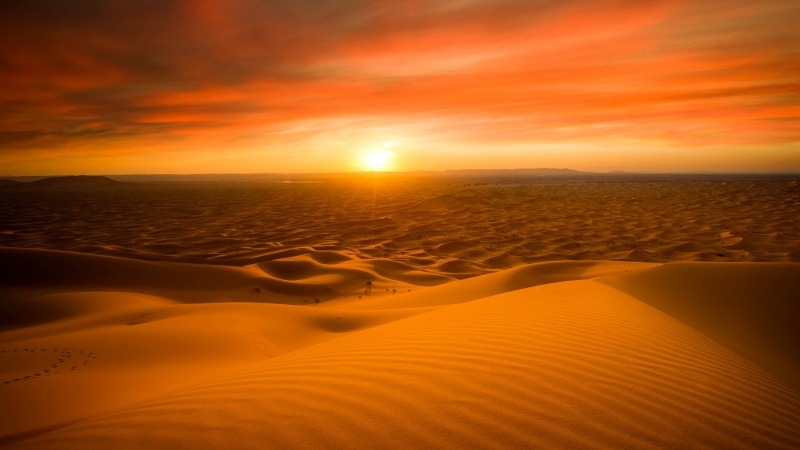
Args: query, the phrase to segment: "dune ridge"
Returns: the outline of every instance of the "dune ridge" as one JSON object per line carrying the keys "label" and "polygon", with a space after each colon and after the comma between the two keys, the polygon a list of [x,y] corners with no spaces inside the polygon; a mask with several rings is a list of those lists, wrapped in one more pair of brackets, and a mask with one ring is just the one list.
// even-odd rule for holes
{"label": "dune ridge", "polygon": [[314,184],[286,183],[179,183],[143,184],[134,189],[28,192],[11,189],[0,190],[0,221],[0,247],[39,248],[152,260],[245,266],[287,257],[324,252],[344,253],[358,259],[388,258],[452,278],[465,278],[541,261],[568,260],[620,260],[650,262],[687,261],[800,262],[800,184],[795,181],[738,181],[522,184],[455,183],[445,180],[411,181],[400,178],[383,180],[330,180]]}
{"label": "dune ridge", "polygon": [[[446,278],[397,261],[361,259],[351,253],[329,249],[241,267],[156,262],[46,250],[4,249],[0,251],[0,280],[6,317],[0,340],[0,401],[15,408],[0,425],[2,448],[465,448],[663,448],[667,447],[792,448],[800,447],[800,386],[795,382],[800,359],[793,347],[800,339],[795,295],[800,263],[648,263],[601,261],[562,261],[532,264],[462,280]],[[352,287],[318,304],[309,301],[307,286],[335,286]],[[363,295],[364,279],[376,281],[372,296]],[[286,290],[269,290],[277,279]],[[759,310],[758,322],[745,320]]]}
{"label": "dune ridge", "polygon": [[[797,344],[800,340],[800,302],[796,299],[800,290],[800,279],[793,264],[738,264],[730,266],[709,265],[692,262],[677,262],[650,270],[619,277],[607,277],[603,282],[635,297],[704,332],[708,336],[765,368],[784,381],[800,391],[800,361]],[[683,282],[670,285],[672,278]],[[762,291],[765,285],[771,286],[768,292]],[[747,335],[748,339],[742,339],[740,333]],[[699,297],[703,302],[695,302]]]}
{"label": "dune ridge", "polygon": [[[0,283],[12,288],[17,287],[26,295],[29,289],[45,292],[73,289],[123,291],[132,289],[144,293],[168,292],[171,297],[190,302],[268,301],[272,302],[305,303],[336,298],[340,296],[354,296],[362,292],[367,281],[373,282],[376,293],[390,289],[405,290],[443,283],[453,279],[440,274],[426,272],[402,263],[386,260],[352,260],[343,255],[338,262],[322,263],[307,255],[303,255],[246,267],[239,267],[145,261],[116,257],[47,250],[0,248]],[[0,306],[5,312],[4,320],[13,320],[15,289],[10,289],[7,296],[11,299]]]}
{"label": "dune ridge", "polygon": [[451,178],[410,181],[401,177],[362,177],[352,180],[326,178],[318,183],[144,183],[132,189],[0,189],[0,352],[0,447],[21,449],[136,448],[800,448],[800,328],[800,284],[800,184],[796,181],[663,181],[620,183],[508,183],[497,185]]}

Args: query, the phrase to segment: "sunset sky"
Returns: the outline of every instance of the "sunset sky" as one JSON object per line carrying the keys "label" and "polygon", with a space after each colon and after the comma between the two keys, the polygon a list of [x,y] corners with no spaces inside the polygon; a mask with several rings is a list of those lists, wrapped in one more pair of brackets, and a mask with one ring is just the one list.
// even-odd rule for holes
{"label": "sunset sky", "polygon": [[391,171],[479,168],[563,167],[586,170],[800,172],[800,3],[796,0],[575,0],[553,1],[531,0],[197,0],[75,1],[7,0],[0,4],[0,175],[163,173],[322,172],[368,170],[363,158],[370,152],[382,152]]}

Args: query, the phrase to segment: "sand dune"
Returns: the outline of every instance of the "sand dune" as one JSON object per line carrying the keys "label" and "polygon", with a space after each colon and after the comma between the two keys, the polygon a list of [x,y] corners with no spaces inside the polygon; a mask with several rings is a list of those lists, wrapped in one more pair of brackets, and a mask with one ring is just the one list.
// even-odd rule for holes
{"label": "sand dune", "polygon": [[796,181],[487,184],[395,179],[326,180],[318,184],[232,183],[143,184],[131,189],[1,189],[0,198],[0,346],[0,447],[17,449],[334,448],[800,448],[800,302],[800,184]]}
{"label": "sand dune", "polygon": [[23,313],[13,301],[16,290],[21,290],[23,298],[30,289],[40,293],[67,290],[133,290],[150,294],[169,296],[182,301],[192,302],[267,301],[274,303],[308,303],[316,300],[329,300],[342,296],[356,296],[363,291],[367,280],[373,283],[376,294],[387,289],[407,290],[446,282],[452,279],[436,273],[423,272],[410,265],[388,260],[346,260],[331,264],[317,262],[312,255],[302,255],[245,267],[153,262],[105,256],[45,250],[21,249],[0,249],[0,283],[11,287],[8,296],[12,299],[4,304],[4,321],[14,321],[14,314]]}
{"label": "sand dune", "polygon": [[771,373],[800,391],[800,358],[797,353],[800,334],[796,327],[800,320],[800,281],[796,264],[744,264],[728,265],[689,263],[669,264],[659,268],[619,277],[607,277],[603,282],[638,298],[695,328],[734,351],[765,368]]}
{"label": "sand dune", "polygon": [[185,183],[141,185],[133,189],[100,189],[77,192],[57,190],[41,191],[0,190],[0,229],[0,247],[41,248],[152,260],[220,264],[241,266],[293,256],[334,252],[361,259],[388,258],[452,278],[464,278],[541,261],[568,260],[622,260],[648,262],[689,261],[800,262],[800,184],[796,181],[773,181],[517,184],[460,184],[431,180],[425,182],[401,179],[359,180],[333,179],[320,183]]}
{"label": "sand dune", "polygon": [[[5,448],[504,448],[797,448],[800,444],[800,394],[796,291],[800,263],[657,263],[579,261],[537,263],[461,280],[397,261],[362,259],[350,251],[316,250],[242,267],[157,262],[44,250],[6,249],[0,251],[3,331],[0,335],[0,403],[7,406],[0,427],[0,444]],[[363,295],[365,279],[376,283],[371,296]],[[316,292],[329,293],[319,304],[311,301]]]}

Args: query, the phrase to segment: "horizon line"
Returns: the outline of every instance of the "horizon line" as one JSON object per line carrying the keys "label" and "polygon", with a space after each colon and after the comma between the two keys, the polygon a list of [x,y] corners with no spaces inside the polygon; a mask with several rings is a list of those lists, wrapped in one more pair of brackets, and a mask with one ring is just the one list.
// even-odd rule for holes
{"label": "horizon line", "polygon": [[[603,171],[581,170],[562,167],[524,167],[522,168],[485,169],[453,169],[398,171],[349,171],[327,172],[198,172],[188,173],[171,172],[129,173],[73,173],[22,175],[0,174],[0,179],[19,178],[36,178],[82,176],[105,176],[109,177],[118,176],[237,176],[257,175],[268,176],[314,176],[359,175],[404,175],[427,174],[451,174],[461,172],[481,172],[479,173],[526,171],[555,171],[570,172],[575,175],[763,175],[775,175],[800,176],[800,171],[715,171],[711,170],[693,171],[645,171],[613,170]],[[551,176],[566,175],[568,174],[554,174]]]}

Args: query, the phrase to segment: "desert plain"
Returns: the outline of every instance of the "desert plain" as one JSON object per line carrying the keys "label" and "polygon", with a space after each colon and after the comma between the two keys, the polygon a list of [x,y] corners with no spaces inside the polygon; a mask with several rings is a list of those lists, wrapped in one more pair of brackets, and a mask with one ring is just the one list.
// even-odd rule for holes
{"label": "desert plain", "polygon": [[0,185],[0,447],[19,449],[92,449],[499,448],[800,448],[800,181],[796,178],[571,179],[369,175],[278,180],[196,179],[62,179],[52,183],[10,182]]}

